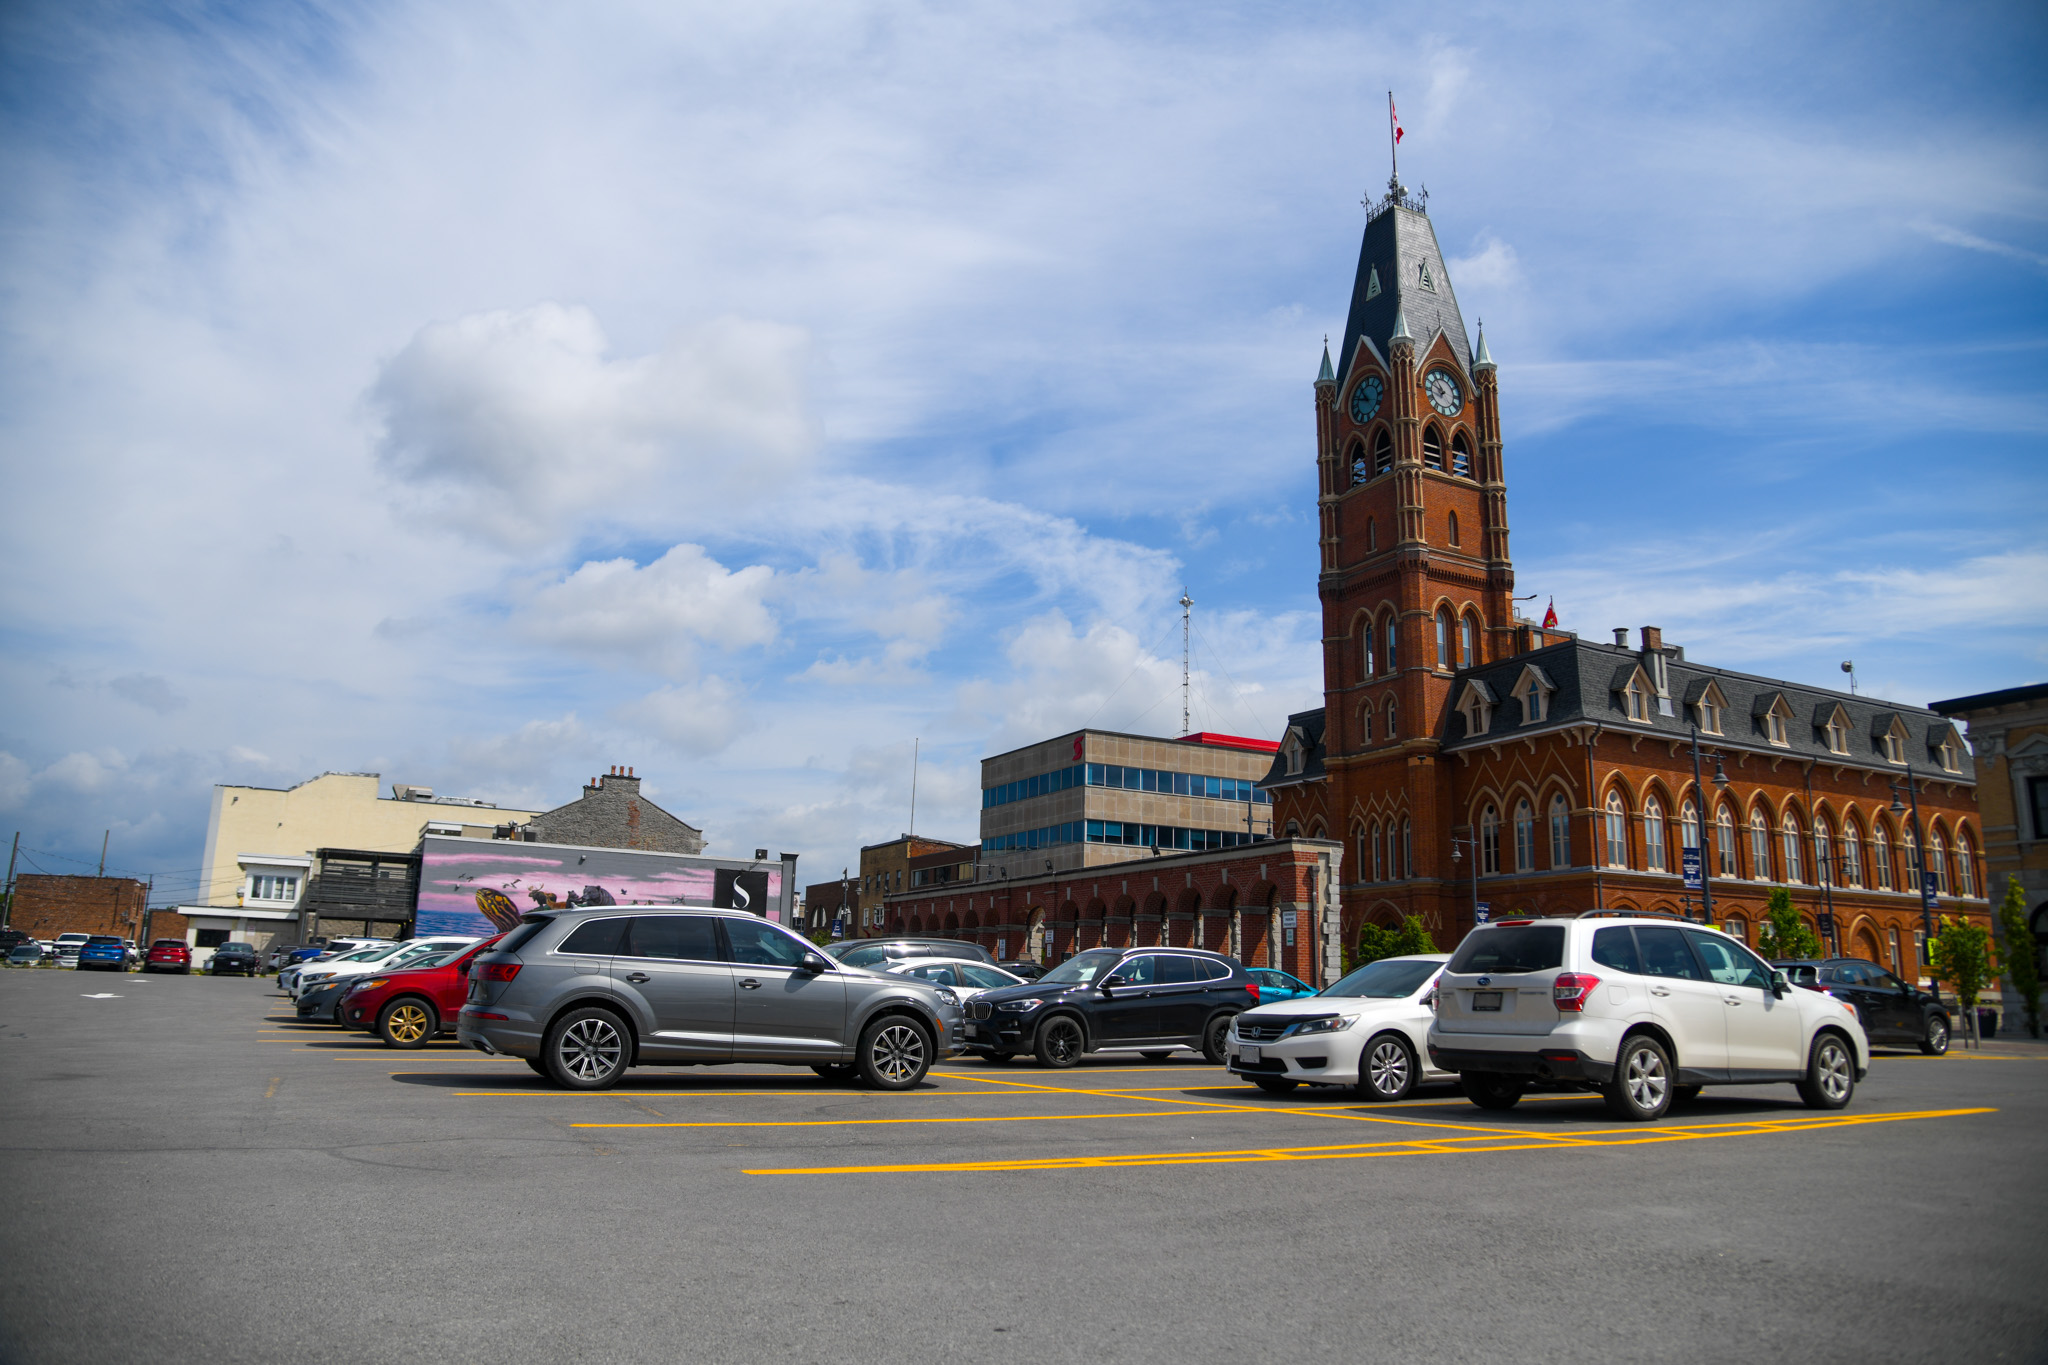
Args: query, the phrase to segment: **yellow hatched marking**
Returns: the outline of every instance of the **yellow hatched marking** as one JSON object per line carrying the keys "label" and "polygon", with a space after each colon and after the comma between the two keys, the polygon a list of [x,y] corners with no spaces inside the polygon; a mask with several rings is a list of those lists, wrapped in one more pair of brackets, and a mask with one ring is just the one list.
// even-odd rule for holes
{"label": "yellow hatched marking", "polygon": [[1221,1117],[1219,1113],[1197,1110],[1146,1110],[1120,1113],[986,1116],[960,1116],[782,1121],[667,1121],[656,1123],[614,1123],[580,1122],[568,1124],[572,1128],[798,1128],[956,1123],[1006,1124],[1044,1122],[1067,1122],[1106,1119]]}
{"label": "yellow hatched marking", "polygon": [[1813,1131],[1917,1120],[1998,1113],[1993,1107],[1875,1114],[1792,1118],[1672,1128],[1587,1131],[1552,1135],[1497,1130],[1484,1137],[1456,1138],[1450,1137],[1382,1143],[1308,1147],[1236,1149],[1202,1153],[1146,1153],[941,1163],[747,1169],[747,1175],[816,1175],[902,1173],[970,1173],[1246,1163],[1250,1162],[1354,1160],[1410,1155],[1464,1155],[1565,1148],[1616,1147]]}

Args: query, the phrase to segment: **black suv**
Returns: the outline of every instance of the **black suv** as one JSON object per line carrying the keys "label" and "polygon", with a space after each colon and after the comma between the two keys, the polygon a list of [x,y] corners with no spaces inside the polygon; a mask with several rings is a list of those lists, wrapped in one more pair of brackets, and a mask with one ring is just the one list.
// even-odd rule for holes
{"label": "black suv", "polygon": [[1936,996],[1909,985],[1878,964],[1865,959],[1835,959],[1817,960],[1779,960],[1770,965],[1785,972],[1793,984],[1831,994],[1854,1006],[1870,1044],[1915,1044],[1927,1055],[1942,1055],[1948,1050],[1951,1028],[1948,1011]]}
{"label": "black suv", "polygon": [[217,975],[234,973],[252,977],[257,974],[260,964],[258,955],[253,945],[245,942],[228,942],[215,949],[209,961],[207,969],[210,974]]}
{"label": "black suv", "polygon": [[1027,1051],[1046,1067],[1071,1067],[1090,1051],[1135,1051],[1160,1062],[1181,1046],[1200,1050],[1215,1065],[1225,1062],[1225,1040],[1232,1017],[1257,1003],[1258,989],[1244,967],[1233,958],[1200,950],[1169,948],[1099,948],[1082,952],[1029,983],[982,992],[967,1002],[966,1050],[999,1064]]}

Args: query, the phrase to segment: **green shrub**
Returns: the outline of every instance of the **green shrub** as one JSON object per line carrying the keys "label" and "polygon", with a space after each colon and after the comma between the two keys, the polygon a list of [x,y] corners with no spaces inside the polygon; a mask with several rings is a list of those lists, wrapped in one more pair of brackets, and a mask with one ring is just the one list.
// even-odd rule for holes
{"label": "green shrub", "polygon": [[1988,930],[1966,920],[1942,916],[1938,931],[1929,945],[1928,960],[1932,973],[1952,986],[1962,1007],[1966,1012],[1974,1009],[1991,970],[1991,936]]}
{"label": "green shrub", "polygon": [[1817,937],[1804,923],[1793,904],[1789,890],[1782,886],[1771,890],[1763,921],[1758,926],[1758,952],[1768,960],[1817,958],[1825,955]]}
{"label": "green shrub", "polygon": [[2009,876],[2005,895],[1997,913],[2004,940],[1999,953],[2001,971],[2009,987],[2024,1000],[2027,1027],[2031,1036],[2040,1037],[2040,1003],[2041,985],[2039,971],[2038,944],[2026,921],[2026,898],[2018,876]]}
{"label": "green shrub", "polygon": [[1355,952],[1350,955],[1347,971],[1389,957],[1433,953],[1439,950],[1419,916],[1409,915],[1395,929],[1368,922],[1361,928]]}

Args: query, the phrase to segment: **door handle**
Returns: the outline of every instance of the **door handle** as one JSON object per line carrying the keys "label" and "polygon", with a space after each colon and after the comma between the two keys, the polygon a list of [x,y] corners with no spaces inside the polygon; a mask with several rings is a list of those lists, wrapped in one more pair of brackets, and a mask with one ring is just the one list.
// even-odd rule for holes
{"label": "door handle", "polygon": [[1650,993],[1656,996],[1668,996],[1671,991],[1667,988],[1655,986],[1650,988]]}
{"label": "door handle", "polygon": [[644,983],[651,979],[649,975],[645,973],[636,971],[628,974],[625,978],[626,981],[637,984]]}
{"label": "door handle", "polygon": [[748,978],[740,980],[738,984],[741,989],[758,989],[761,984],[757,979]]}
{"label": "door handle", "polygon": [[1731,996],[1724,996],[1724,1003],[1731,1006],[1738,1006],[1743,1002],[1739,997]]}

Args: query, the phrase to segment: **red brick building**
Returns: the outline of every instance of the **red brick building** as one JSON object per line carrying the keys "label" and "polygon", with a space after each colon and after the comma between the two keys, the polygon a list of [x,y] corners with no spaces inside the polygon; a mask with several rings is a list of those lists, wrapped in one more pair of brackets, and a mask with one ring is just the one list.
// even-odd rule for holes
{"label": "red brick building", "polygon": [[[1607,907],[1701,913],[1701,892],[1684,885],[1684,850],[1701,849],[1716,918],[1750,938],[1771,886],[1782,885],[1835,949],[1923,976],[1919,847],[1940,913],[1986,914],[1972,759],[1948,720],[1925,709],[1694,665],[1649,626],[1638,643],[1593,644],[1515,617],[1497,372],[1482,335],[1471,349],[1428,216],[1397,187],[1367,221],[1339,366],[1326,353],[1315,390],[1326,705],[1292,717],[1270,776],[1276,830],[1343,841],[1342,933],[1416,913],[1448,947],[1488,904],[1495,916]],[[1694,781],[1694,735],[1704,758]]]}
{"label": "red brick building", "polygon": [[48,941],[64,933],[102,934],[138,940],[143,931],[147,892],[146,884],[129,878],[24,874],[17,877],[14,901],[7,925],[40,940]]}

